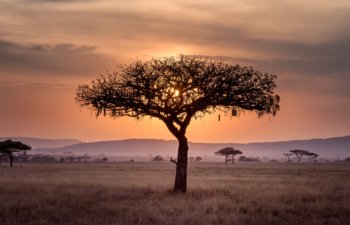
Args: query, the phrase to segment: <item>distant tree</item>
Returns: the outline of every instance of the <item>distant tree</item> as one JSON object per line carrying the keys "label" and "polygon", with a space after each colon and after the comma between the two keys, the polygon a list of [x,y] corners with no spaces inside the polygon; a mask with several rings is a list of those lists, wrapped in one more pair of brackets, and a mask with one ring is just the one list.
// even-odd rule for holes
{"label": "distant tree", "polygon": [[33,162],[57,162],[57,159],[55,157],[47,155],[43,155],[39,154],[38,155],[34,155],[31,160]]}
{"label": "distant tree", "polygon": [[282,154],[285,155],[287,159],[287,162],[291,162],[291,156],[295,154],[292,153],[286,153]]}
{"label": "distant tree", "polygon": [[260,162],[260,159],[258,157],[254,158],[256,157],[252,157],[240,156],[238,160],[238,161],[247,162]]}
{"label": "distant tree", "polygon": [[108,160],[108,158],[104,157],[101,159],[105,162],[109,161]]}
{"label": "distant tree", "polygon": [[66,162],[72,162],[76,161],[76,157],[72,156],[67,156],[69,157],[65,157],[64,160]]}
{"label": "distant tree", "polygon": [[320,156],[318,154],[311,152],[309,152],[304,155],[308,157],[308,161],[311,162],[316,162],[317,161],[317,157]]}
{"label": "distant tree", "polygon": [[181,55],[177,57],[166,57],[145,62],[137,61],[129,65],[121,66],[117,72],[103,76],[93,81],[91,85],[82,85],[78,87],[76,94],[76,101],[82,107],[87,107],[96,112],[97,116],[101,114],[116,118],[126,116],[138,119],[148,116],[157,118],[164,122],[169,131],[175,136],[179,143],[177,159],[172,161],[176,164],[176,173],[173,191],[186,193],[187,183],[188,144],[186,133],[188,127],[192,119],[202,117],[207,114],[217,111],[232,112],[233,117],[243,110],[255,111],[259,116],[266,114],[276,115],[279,108],[279,96],[274,93],[276,76],[258,71],[250,67],[242,67],[238,65],[231,65],[197,56]]}
{"label": "distant tree", "polygon": [[346,157],[344,161],[346,162],[350,162],[350,157],[347,157],[347,159]]}
{"label": "distant tree", "polygon": [[162,156],[158,155],[157,155],[151,160],[156,161],[163,161],[164,160]]}
{"label": "distant tree", "polygon": [[192,162],[194,161],[194,157],[189,157],[189,161]]}
{"label": "distant tree", "polygon": [[196,157],[195,158],[195,162],[200,162],[202,159],[202,157],[198,156]]}
{"label": "distant tree", "polygon": [[225,156],[225,165],[226,163],[226,166],[228,161],[232,161],[232,164],[234,164],[234,159],[235,155],[242,154],[241,150],[235,149],[232,147],[227,147],[225,148],[224,148],[214,153],[217,155]]}
{"label": "distant tree", "polygon": [[290,150],[291,153],[295,154],[297,159],[297,163],[299,163],[301,159],[304,155],[308,155],[309,153],[309,152],[305,150],[301,150],[298,149],[294,150]]}
{"label": "distant tree", "polygon": [[10,139],[7,140],[2,142],[0,142],[0,152],[9,156],[10,163],[11,168],[13,165],[14,153],[18,152],[23,151],[31,150],[31,147],[19,141],[13,141]]}

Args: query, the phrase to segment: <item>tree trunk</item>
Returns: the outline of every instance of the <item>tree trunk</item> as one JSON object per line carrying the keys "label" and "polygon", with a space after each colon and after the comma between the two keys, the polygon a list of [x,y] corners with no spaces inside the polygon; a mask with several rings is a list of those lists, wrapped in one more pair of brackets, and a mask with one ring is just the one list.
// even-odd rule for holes
{"label": "tree trunk", "polygon": [[185,136],[178,138],[179,145],[178,150],[178,154],[176,166],[176,173],[175,182],[173,190],[174,193],[186,193],[187,183],[187,166],[188,160],[187,162],[188,154],[188,144],[187,140]]}
{"label": "tree trunk", "polygon": [[229,155],[226,155],[225,158],[225,163],[227,166],[228,156]]}

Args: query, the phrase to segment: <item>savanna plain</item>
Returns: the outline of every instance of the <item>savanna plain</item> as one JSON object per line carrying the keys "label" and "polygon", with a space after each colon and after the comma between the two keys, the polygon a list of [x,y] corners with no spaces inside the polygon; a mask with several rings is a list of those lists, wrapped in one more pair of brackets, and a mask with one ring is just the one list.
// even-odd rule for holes
{"label": "savanna plain", "polygon": [[242,224],[257,225],[273,224],[302,225],[350,225],[350,164],[342,163],[280,163],[241,163],[226,166],[222,163],[189,163],[188,178],[188,194],[175,194],[171,192],[175,174],[175,165],[169,162],[129,162],[125,163],[27,163],[17,164],[12,168],[0,163],[0,225],[7,225],[125,225],[189,225],[193,224],[208,225]]}

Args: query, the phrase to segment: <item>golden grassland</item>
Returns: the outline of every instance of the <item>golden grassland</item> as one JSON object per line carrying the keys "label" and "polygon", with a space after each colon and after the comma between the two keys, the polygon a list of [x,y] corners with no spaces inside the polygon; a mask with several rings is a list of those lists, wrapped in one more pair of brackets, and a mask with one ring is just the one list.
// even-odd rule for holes
{"label": "golden grassland", "polygon": [[350,164],[334,163],[326,164],[316,163],[310,164],[278,163],[272,164],[258,163],[254,164],[246,163],[225,166],[224,163],[190,163],[188,178],[188,193],[175,195],[170,192],[174,181],[175,165],[168,162],[157,163],[153,162],[145,163],[132,162],[128,163],[67,163],[37,164],[33,163],[17,164],[12,168],[0,163],[0,225],[7,225],[62,225],[127,225],[173,225],[189,225],[193,224],[206,225],[244,224],[257,225],[267,225],[279,224],[296,225],[300,224],[311,225],[350,225]]}

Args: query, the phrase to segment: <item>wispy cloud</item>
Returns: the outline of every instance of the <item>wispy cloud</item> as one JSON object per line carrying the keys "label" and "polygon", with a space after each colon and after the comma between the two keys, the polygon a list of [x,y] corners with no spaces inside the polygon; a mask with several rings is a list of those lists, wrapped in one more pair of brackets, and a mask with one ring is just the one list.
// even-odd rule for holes
{"label": "wispy cloud", "polygon": [[61,83],[49,83],[41,82],[43,83],[35,82],[4,82],[0,81],[0,87],[23,87],[42,88],[54,88],[65,89],[69,88],[70,89],[74,89],[76,88],[78,84],[74,84],[70,83],[71,84]]}
{"label": "wispy cloud", "polygon": [[58,44],[53,46],[47,45],[26,45],[0,40],[0,72],[10,74],[13,76],[20,75],[24,73],[37,76],[39,75],[52,76],[58,75],[71,77],[78,76],[83,76],[98,71],[103,72],[107,68],[113,65],[113,60],[103,55],[98,54],[95,52],[96,48],[95,46],[88,46],[84,45],[78,46],[71,44]]}

